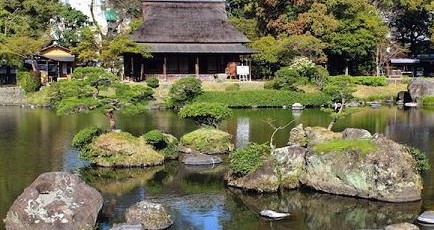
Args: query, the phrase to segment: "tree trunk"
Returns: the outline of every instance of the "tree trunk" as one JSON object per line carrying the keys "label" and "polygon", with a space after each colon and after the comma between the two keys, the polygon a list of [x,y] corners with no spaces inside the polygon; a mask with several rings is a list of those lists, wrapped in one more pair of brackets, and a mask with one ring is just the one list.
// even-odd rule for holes
{"label": "tree trunk", "polygon": [[378,46],[376,52],[376,76],[380,76],[380,57],[381,51],[380,53],[381,47],[382,46]]}
{"label": "tree trunk", "polygon": [[112,130],[116,129],[116,124],[114,114],[112,110],[108,111],[106,115],[109,121],[110,129]]}
{"label": "tree trunk", "polygon": [[102,40],[104,37],[104,36],[101,29],[100,25],[98,23],[95,18],[94,11],[95,4],[95,0],[91,0],[90,6],[90,10],[92,21],[95,25],[97,29],[99,34],[100,34]]}
{"label": "tree trunk", "polygon": [[[337,116],[335,117],[334,117],[332,121],[330,123],[327,129],[330,130],[332,129],[338,118]],[[338,112],[336,113],[338,114],[343,112],[345,104],[345,99],[342,99],[342,103],[340,108]]]}

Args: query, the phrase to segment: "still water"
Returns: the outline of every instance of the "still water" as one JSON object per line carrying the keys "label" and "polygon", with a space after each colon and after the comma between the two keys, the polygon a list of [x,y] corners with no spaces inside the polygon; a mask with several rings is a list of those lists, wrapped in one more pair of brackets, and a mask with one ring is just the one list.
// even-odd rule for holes
{"label": "still water", "polygon": [[[413,222],[419,213],[427,209],[434,209],[434,172],[425,173],[424,181],[423,201],[403,204],[394,204],[332,195],[305,190],[288,191],[278,195],[243,194],[239,190],[226,188],[222,179],[226,170],[225,164],[214,167],[186,167],[172,161],[162,166],[145,169],[131,169],[115,170],[90,168],[87,163],[77,157],[77,150],[70,147],[71,138],[79,129],[92,125],[107,126],[105,117],[99,114],[89,114],[74,116],[56,116],[53,111],[44,109],[29,109],[17,107],[0,107],[0,219],[4,218],[8,209],[16,197],[41,173],[51,171],[66,171],[76,173],[101,192],[104,198],[104,206],[99,216],[98,223],[100,229],[108,229],[115,223],[124,222],[124,210],[134,203],[145,199],[164,204],[169,211],[175,223],[171,229],[353,229],[380,228],[392,223],[405,222]],[[366,108],[337,123],[335,128],[338,132],[347,127],[364,128],[373,133],[383,133],[393,140],[423,149],[434,163],[434,111],[420,110],[403,110],[383,107],[379,109]],[[223,123],[220,128],[232,134],[237,147],[243,146],[250,142],[262,143],[269,141],[272,130],[264,120],[272,119],[276,125],[284,125],[293,120],[292,126],[278,133],[276,140],[277,146],[284,146],[287,141],[290,128],[300,123],[309,126],[328,125],[329,116],[318,110],[307,110],[294,114],[291,110],[273,109],[258,109],[256,110],[234,110],[234,115]],[[183,134],[198,128],[193,123],[178,118],[173,111],[150,111],[145,114],[117,117],[118,127],[138,136],[149,130],[157,128],[179,137]],[[258,212],[265,208],[292,213],[290,217],[284,220],[272,222],[260,218]],[[4,229],[4,223],[0,223],[0,229]]]}

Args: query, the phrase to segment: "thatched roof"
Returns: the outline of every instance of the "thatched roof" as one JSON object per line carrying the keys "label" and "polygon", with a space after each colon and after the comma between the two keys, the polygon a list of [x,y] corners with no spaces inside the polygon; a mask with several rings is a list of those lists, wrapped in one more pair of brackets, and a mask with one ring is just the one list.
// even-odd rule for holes
{"label": "thatched roof", "polygon": [[190,53],[201,54],[206,53],[225,54],[229,53],[236,54],[251,54],[256,52],[252,50],[239,43],[208,44],[202,43],[203,44],[193,43],[141,43],[151,48],[151,53],[186,53],[186,54]]}
{"label": "thatched roof", "polygon": [[225,9],[225,2],[220,0],[143,0],[143,9],[144,23],[132,36],[132,40],[139,43],[248,43],[248,38],[228,22]]}

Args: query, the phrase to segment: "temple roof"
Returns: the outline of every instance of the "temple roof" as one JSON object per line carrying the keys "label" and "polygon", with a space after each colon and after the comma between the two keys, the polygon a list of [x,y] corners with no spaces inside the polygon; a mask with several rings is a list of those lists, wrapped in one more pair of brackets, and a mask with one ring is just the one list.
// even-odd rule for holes
{"label": "temple roof", "polygon": [[226,54],[224,53],[241,54],[251,54],[256,52],[252,50],[239,43],[210,44],[206,44],[202,43],[203,44],[193,43],[189,44],[183,43],[142,43],[142,44],[150,47],[152,53],[194,53],[196,54],[207,53]]}
{"label": "temple roof", "polygon": [[224,1],[216,0],[147,0],[142,2],[143,8],[144,23],[132,36],[132,40],[139,43],[246,43],[250,40],[231,24],[227,20]]}

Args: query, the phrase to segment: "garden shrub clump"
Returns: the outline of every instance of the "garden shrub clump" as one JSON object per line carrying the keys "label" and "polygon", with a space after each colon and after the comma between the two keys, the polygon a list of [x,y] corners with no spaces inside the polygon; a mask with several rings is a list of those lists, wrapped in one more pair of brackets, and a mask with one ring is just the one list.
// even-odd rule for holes
{"label": "garden shrub clump", "polygon": [[169,92],[170,99],[173,106],[177,107],[181,107],[187,102],[192,100],[196,97],[202,93],[202,82],[198,79],[195,77],[185,77],[178,80],[170,87]]}
{"label": "garden shrub clump", "polygon": [[422,98],[422,102],[423,106],[432,107],[434,106],[434,96],[426,96]]}
{"label": "garden shrub clump", "polygon": [[91,143],[94,138],[99,136],[100,135],[106,131],[102,128],[94,126],[92,126],[81,130],[73,137],[72,144],[73,147],[81,149],[85,147],[87,145]]}
{"label": "garden shrub clump", "polygon": [[159,80],[155,77],[150,77],[146,79],[146,82],[147,86],[151,87],[152,88],[158,88],[159,86]]}
{"label": "garden shrub clump", "polygon": [[169,134],[164,133],[159,130],[151,130],[142,136],[146,143],[153,146],[153,148],[161,153],[165,156],[165,159],[175,159],[179,156],[177,145],[178,147],[178,140],[173,136]]}
{"label": "garden shrub clump", "polygon": [[308,107],[320,107],[320,106],[328,103],[331,99],[331,97],[321,92],[315,93],[306,93],[289,91],[271,90],[260,90],[256,91],[242,91],[220,92],[215,91],[211,92],[205,92],[194,99],[194,102],[210,103],[214,102],[224,104],[231,108],[254,107],[279,107],[288,106],[296,103],[300,103]]}
{"label": "garden shrub clump", "polygon": [[30,72],[23,71],[19,71],[18,73],[17,71],[17,84],[22,87],[25,92],[34,92],[38,91],[41,86],[40,80],[36,77]]}
{"label": "garden shrub clump", "polygon": [[407,147],[409,152],[413,157],[416,161],[417,164],[416,167],[419,172],[429,171],[431,168],[430,162],[429,161],[425,153],[421,150],[417,148],[413,147]]}
{"label": "garden shrub clump", "polygon": [[[375,86],[383,86],[387,85],[388,81],[387,82],[387,77],[383,76],[352,76],[351,78],[351,82],[354,84],[358,85]],[[346,78],[349,76],[340,75],[338,76],[334,76],[329,78],[329,82],[331,83],[340,81],[344,78]]]}
{"label": "garden shrub clump", "polygon": [[179,116],[182,118],[188,118],[193,120],[200,125],[206,125],[210,126],[217,127],[219,123],[223,120],[227,118],[232,114],[230,109],[224,104],[220,103],[204,103],[197,102],[184,106],[179,112]]}
{"label": "garden shrub clump", "polygon": [[231,171],[233,175],[240,177],[244,176],[251,172],[254,172],[257,168],[261,166],[262,163],[271,152],[271,150],[269,146],[265,144],[250,143],[249,145],[243,148],[237,150],[233,152],[229,155],[230,162],[229,166]]}

